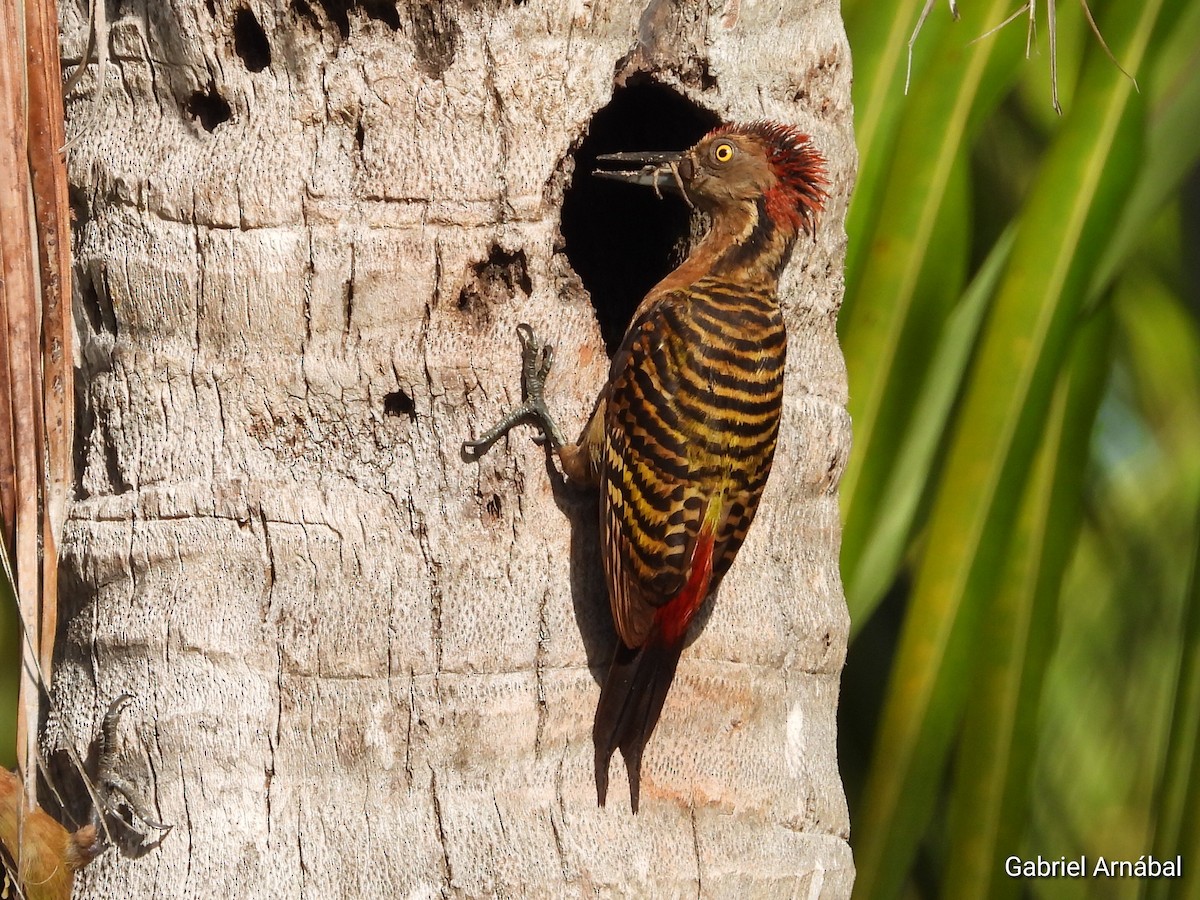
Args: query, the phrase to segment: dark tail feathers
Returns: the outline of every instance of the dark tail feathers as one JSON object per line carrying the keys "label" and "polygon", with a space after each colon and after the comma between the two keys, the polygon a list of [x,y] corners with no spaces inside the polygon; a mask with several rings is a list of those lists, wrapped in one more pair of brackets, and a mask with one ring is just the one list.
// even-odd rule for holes
{"label": "dark tail feathers", "polygon": [[640,770],[643,750],[659,719],[667,693],[674,677],[683,645],[669,646],[657,633],[657,628],[642,647],[632,651],[618,640],[616,651],[601,693],[594,724],[595,770],[599,806],[605,805],[609,778],[609,766],[612,754],[619,748],[625,761],[629,779],[632,809],[635,814],[639,808]]}

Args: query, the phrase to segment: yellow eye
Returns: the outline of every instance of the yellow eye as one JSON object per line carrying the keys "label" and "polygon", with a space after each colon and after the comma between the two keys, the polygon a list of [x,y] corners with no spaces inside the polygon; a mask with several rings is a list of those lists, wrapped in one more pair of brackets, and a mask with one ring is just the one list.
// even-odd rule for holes
{"label": "yellow eye", "polygon": [[730,161],[734,154],[734,148],[732,144],[728,142],[720,142],[714,149],[713,155],[715,160],[720,163],[726,163]]}

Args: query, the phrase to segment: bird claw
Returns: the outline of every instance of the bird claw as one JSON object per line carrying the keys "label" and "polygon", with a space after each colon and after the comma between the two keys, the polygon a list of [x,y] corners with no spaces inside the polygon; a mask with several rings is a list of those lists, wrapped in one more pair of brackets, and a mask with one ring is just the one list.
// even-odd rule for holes
{"label": "bird claw", "polygon": [[554,354],[553,344],[541,341],[527,323],[522,323],[516,328],[522,348],[523,388],[528,399],[539,401],[543,398],[544,384],[553,364]]}
{"label": "bird claw", "polygon": [[545,403],[544,392],[545,382],[553,365],[554,357],[554,345],[541,341],[528,323],[522,323],[516,327],[522,350],[522,382],[525,399],[522,404],[509,412],[492,428],[475,441],[465,441],[462,446],[462,455],[467,461],[479,460],[503,436],[517,424],[530,419],[535,420],[543,432],[534,440],[540,444],[548,442],[555,450],[562,446],[565,442]]}

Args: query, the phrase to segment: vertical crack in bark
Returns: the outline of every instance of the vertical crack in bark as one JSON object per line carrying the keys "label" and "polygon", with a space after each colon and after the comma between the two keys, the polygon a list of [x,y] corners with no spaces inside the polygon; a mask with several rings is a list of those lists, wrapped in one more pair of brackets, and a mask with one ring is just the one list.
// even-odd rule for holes
{"label": "vertical crack in bark", "polygon": [[[112,442],[110,447],[118,484],[113,490],[122,494],[132,490],[140,490],[141,475],[140,466],[142,461],[145,436],[135,425],[131,425],[122,415],[121,428],[127,437],[127,443],[131,445],[126,467],[122,469],[116,441]],[[137,404],[132,392],[132,384],[138,377],[130,374],[131,369],[124,364],[113,370],[122,395],[118,401],[124,415],[133,411]],[[132,524],[135,528],[137,524],[136,511],[132,517]]]}
{"label": "vertical crack in bark", "polygon": [[498,803],[498,799],[495,791],[492,791],[493,805],[500,830],[502,840],[507,844],[508,838],[503,816]]}
{"label": "vertical crack in bark", "polygon": [[504,115],[504,102],[503,97],[495,81],[496,62],[487,33],[483,33],[481,37],[485,56],[485,79],[487,88],[492,97],[495,107],[500,156],[497,170],[500,186],[497,202],[497,225],[507,222],[508,198],[508,188],[506,174],[510,149]]}
{"label": "vertical crack in bark", "polygon": [[[123,561],[129,581],[129,586],[126,603],[129,609],[135,608],[137,581],[134,556],[134,537],[137,526],[136,511],[128,525],[128,545],[124,548],[125,554]],[[93,676],[94,683],[98,688],[98,680],[101,669],[99,657],[99,640],[100,601],[98,591],[93,603],[93,615],[91,641]],[[169,616],[166,620],[166,628],[163,652],[165,669],[170,672],[170,621]]]}
{"label": "vertical crack in bark", "polygon": [[[275,682],[275,697],[276,703],[274,728],[273,733],[268,733],[269,762],[265,781],[267,832],[269,837],[272,831],[272,796],[271,791],[276,771],[276,755],[282,727],[283,681],[283,647],[276,643],[277,668]],[[272,579],[274,568],[272,562]]]}
{"label": "vertical crack in bark", "polygon": [[694,803],[690,808],[690,819],[696,865],[696,874],[697,900],[703,896],[701,851],[700,850],[696,809]]}
{"label": "vertical crack in bark", "polygon": [[373,860],[377,858],[377,854],[373,850],[373,837],[372,828],[371,805],[369,802],[364,804],[363,814],[364,824],[364,839],[363,855],[366,860]]}
{"label": "vertical crack in bark", "polygon": [[[432,300],[431,305],[436,306],[440,305],[442,298],[442,288],[443,272],[442,249],[439,235],[435,234],[433,242],[434,262],[434,282],[432,292]],[[427,305],[426,315],[428,318],[429,312],[429,308]]]}
{"label": "vertical crack in bark", "polygon": [[264,799],[266,830],[266,835],[269,840],[272,831],[273,818],[272,813],[272,787],[275,774],[275,742],[269,733],[267,737],[268,751],[268,764],[264,773]]}
{"label": "vertical crack in bark", "polygon": [[[203,262],[203,252],[199,223],[195,222],[193,229],[197,276],[196,281],[194,346],[196,354],[199,355],[201,344],[201,323],[204,304],[205,280],[205,268]],[[195,214],[195,198],[193,194],[193,218]]]}
{"label": "vertical crack in bark", "polygon": [[354,305],[356,269],[356,238],[352,238],[350,244],[349,275],[343,299],[344,321],[344,333],[348,340],[351,335],[351,327]]}
{"label": "vertical crack in bark", "polygon": [[[267,518],[260,502],[258,510],[258,516],[262,529],[264,546],[267,564],[266,604],[263,615],[264,624],[269,621],[273,610],[274,594],[277,578],[277,564]],[[279,666],[282,668],[282,658]],[[280,654],[283,649],[279,648]]]}
{"label": "vertical crack in bark", "polygon": [[303,272],[303,312],[305,323],[304,339],[301,345],[301,352],[302,356],[312,339],[312,296],[315,277],[315,251],[312,228],[307,222],[307,215],[305,215],[304,227],[306,231],[308,240],[308,253]]}
{"label": "vertical crack in bark", "polygon": [[[112,405],[105,404],[106,415],[94,409],[95,423],[93,442],[102,455],[104,474],[108,481],[108,489],[111,494],[123,494],[131,489],[131,485],[124,476],[120,461],[117,436],[112,421]],[[124,386],[124,398],[113,398],[110,402],[119,406],[121,399],[125,399],[126,409],[131,403],[128,392],[127,382],[128,374],[123,365],[115,361],[115,350],[113,350],[111,369],[113,383]],[[111,290],[105,273],[105,291]],[[99,406],[103,401],[98,399],[95,405]]]}
{"label": "vertical crack in bark", "polygon": [[568,742],[564,740],[562,750],[554,778],[555,798],[558,810],[558,819],[553,810],[549,811],[550,821],[561,872],[564,883],[568,883],[572,880],[562,836],[557,820],[561,818],[565,827],[565,801],[563,793],[564,768]]}
{"label": "vertical crack in bark", "polygon": [[414,735],[414,723],[417,719],[417,702],[415,684],[415,669],[410,666],[409,675],[409,714],[405,746],[405,760],[404,764],[407,780],[407,787],[411,790],[414,784],[414,773],[412,763],[412,754]]}
{"label": "vertical crack in bark", "polygon": [[[152,802],[155,812],[157,821],[161,822],[165,821],[161,804],[159,771],[155,763],[155,758],[151,750],[151,741],[142,740],[139,733],[139,742],[141,743],[150,775],[149,780]],[[153,747],[157,749],[161,759],[161,746],[157,718],[151,724],[153,739]]]}
{"label": "vertical crack in bark", "polygon": [[[223,449],[226,445],[228,431],[223,397],[218,383],[215,374],[210,374],[215,399],[217,404],[220,433],[220,444]],[[192,378],[193,388],[196,394],[196,406],[200,408],[199,386],[196,382],[195,367],[195,360],[193,357],[192,366]],[[213,483],[214,497],[214,508],[216,504],[216,474],[210,470]]]}
{"label": "vertical crack in bark", "polygon": [[553,811],[548,813],[560,870],[564,884],[569,883],[569,878],[566,861],[563,843],[556,815]]}
{"label": "vertical crack in bark", "polygon": [[548,716],[548,708],[544,679],[549,632],[548,611],[550,592],[547,588],[543,593],[539,605],[537,643],[534,659],[537,708],[537,718],[534,754],[536,758],[540,758],[542,751],[542,743]]}
{"label": "vertical crack in bark", "polygon": [[305,896],[307,884],[307,864],[304,851],[303,836],[305,832],[304,822],[303,797],[302,795],[297,798],[297,805],[296,822],[297,826],[296,835],[296,840],[300,878],[299,890],[301,899]]}
{"label": "vertical crack in bark", "polygon": [[422,366],[428,397],[428,415],[432,449],[437,454],[438,464],[437,470],[443,495],[450,488],[449,467],[445,449],[446,444],[439,432],[436,406],[443,393],[438,391],[435,386],[434,369],[430,362],[429,338],[432,328],[432,314],[434,298],[429,298],[425,303],[421,327],[418,339],[421,354]]}
{"label": "vertical crack in bark", "polygon": [[183,881],[185,888],[190,882],[193,851],[194,850],[192,837],[194,826],[192,819],[187,789],[187,780],[183,765],[183,760],[179,759],[180,788],[182,797],[184,816],[186,824],[185,835],[186,839],[185,870]]}
{"label": "vertical crack in bark", "polygon": [[440,575],[441,564],[435,559],[428,537],[428,531],[423,518],[416,508],[415,503],[410,494],[407,501],[410,529],[417,539],[429,580],[430,600],[432,615],[432,637],[434,648],[434,684],[436,692],[440,685],[440,676],[443,666],[443,596]]}
{"label": "vertical crack in bark", "polygon": [[431,788],[432,802],[439,841],[442,851],[442,859],[445,875],[445,888],[450,889],[453,883],[453,876],[449,851],[438,790],[436,770],[430,767],[431,778]]}

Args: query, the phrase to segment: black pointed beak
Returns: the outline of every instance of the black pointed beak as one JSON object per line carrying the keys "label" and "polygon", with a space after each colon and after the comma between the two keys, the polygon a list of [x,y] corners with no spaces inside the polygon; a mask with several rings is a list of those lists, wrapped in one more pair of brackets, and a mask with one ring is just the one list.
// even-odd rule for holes
{"label": "black pointed beak", "polygon": [[627,152],[604,154],[597,157],[597,163],[617,166],[621,168],[598,169],[593,172],[593,176],[659,189],[665,188],[675,191],[679,190],[678,178],[681,166],[690,167],[683,152],[650,151],[646,152]]}

